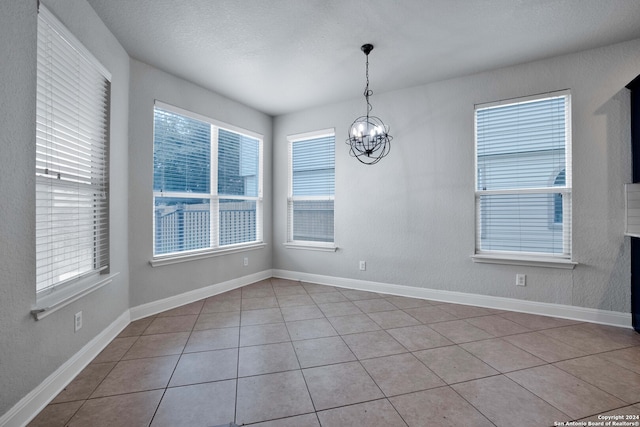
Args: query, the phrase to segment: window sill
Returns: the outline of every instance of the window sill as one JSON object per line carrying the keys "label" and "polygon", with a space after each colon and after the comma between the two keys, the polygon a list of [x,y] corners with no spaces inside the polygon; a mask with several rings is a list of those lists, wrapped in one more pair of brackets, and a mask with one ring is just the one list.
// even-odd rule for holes
{"label": "window sill", "polygon": [[303,242],[297,242],[286,242],[282,244],[289,249],[294,249],[309,250],[318,251],[333,252],[337,251],[338,247],[333,243],[325,243]]}
{"label": "window sill", "polygon": [[73,285],[67,286],[59,290],[50,292],[46,295],[37,297],[37,301],[35,307],[30,311],[35,320],[40,320],[79,299],[91,293],[112,282],[119,273],[115,273],[105,276],[91,276]]}
{"label": "window sill", "polygon": [[242,245],[221,249],[202,251],[185,254],[175,254],[152,258],[148,263],[153,267],[158,267],[173,264],[197,260],[226,255],[251,250],[264,248],[267,245],[263,242],[257,243],[246,245]]}
{"label": "window sill", "polygon": [[578,263],[567,259],[540,256],[542,257],[510,255],[480,254],[476,254],[471,256],[474,262],[479,263],[528,266],[564,269],[574,269]]}

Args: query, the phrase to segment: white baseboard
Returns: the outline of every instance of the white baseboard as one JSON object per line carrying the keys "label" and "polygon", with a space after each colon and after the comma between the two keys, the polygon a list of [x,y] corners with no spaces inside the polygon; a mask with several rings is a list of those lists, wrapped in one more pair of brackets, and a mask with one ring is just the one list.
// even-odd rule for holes
{"label": "white baseboard", "polygon": [[394,295],[426,299],[444,302],[471,305],[489,308],[535,314],[621,327],[631,328],[632,322],[631,313],[626,313],[558,304],[522,300],[509,298],[423,288],[344,278],[290,271],[286,270],[274,269],[272,273],[274,277],[328,285]]}
{"label": "white baseboard", "polygon": [[272,270],[269,269],[256,273],[201,288],[163,299],[136,306],[130,309],[131,319],[133,321],[171,309],[212,296],[238,288],[252,283],[272,277]]}
{"label": "white baseboard", "polygon": [[0,418],[0,427],[15,427],[24,426],[32,419],[59,393],[130,323],[129,309],[113,322],[78,351],[39,385],[25,396]]}

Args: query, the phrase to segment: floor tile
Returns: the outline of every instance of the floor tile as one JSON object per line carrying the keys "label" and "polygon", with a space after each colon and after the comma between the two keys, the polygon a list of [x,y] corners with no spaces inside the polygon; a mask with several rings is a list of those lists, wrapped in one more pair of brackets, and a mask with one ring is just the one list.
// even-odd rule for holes
{"label": "floor tile", "polygon": [[608,331],[603,328],[591,328],[583,324],[569,326],[538,331],[540,333],[555,339],[573,347],[583,350],[591,354],[615,350],[631,346],[634,340],[627,340],[626,336],[617,334],[614,330]]}
{"label": "floor tile", "polygon": [[615,364],[640,374],[640,346],[635,346],[637,347],[633,347],[599,354],[599,356]]}
{"label": "floor tile", "polygon": [[45,407],[32,421],[27,424],[27,427],[55,427],[59,426],[61,427],[66,426],[67,423],[82,405],[85,401],[76,401],[74,402],[69,402],[57,404],[50,404]]}
{"label": "floor tile", "polygon": [[335,317],[329,317],[328,319],[337,332],[342,335],[355,333],[375,331],[381,329],[380,326],[365,314],[354,314],[356,315],[351,315]]}
{"label": "floor tile", "polygon": [[236,380],[231,380],[171,388],[167,389],[161,401],[150,427],[172,427],[215,426],[230,422],[234,419],[235,409]]}
{"label": "floor tile", "polygon": [[458,384],[451,387],[481,412],[498,427],[510,427],[516,425],[526,427],[553,426],[555,422],[570,421],[571,418],[524,388],[504,376],[496,376]]}
{"label": "floor tile", "polygon": [[406,424],[386,398],[373,401],[346,406],[318,412],[318,416],[321,422],[323,427],[387,427],[391,426],[396,427],[406,426]]}
{"label": "floor tile", "polygon": [[205,299],[205,304],[210,301],[225,301],[238,300],[241,298],[242,288],[238,288],[230,291],[227,291],[210,297]]}
{"label": "floor tile", "polygon": [[430,324],[429,327],[453,342],[458,344],[468,342],[492,338],[494,336],[485,331],[470,324],[464,320],[455,320],[453,321],[449,321]]}
{"label": "floor tile", "polygon": [[634,372],[624,368],[598,356],[588,356],[564,361],[553,364],[558,368],[588,383],[593,385],[606,392],[628,403],[636,403],[640,401],[640,375]]}
{"label": "floor tile", "polygon": [[368,313],[368,316],[375,322],[384,329],[404,327],[407,326],[419,325],[420,322],[403,311],[397,309],[393,311],[385,311]]}
{"label": "floor tile", "polygon": [[190,332],[193,328],[198,317],[198,315],[180,315],[182,316],[161,317],[157,317],[146,329],[142,335],[160,334],[176,332]]}
{"label": "floor tile", "polygon": [[358,290],[346,289],[339,289],[340,292],[351,301],[360,300],[380,298],[378,294],[371,292]]}
{"label": "floor tile", "polygon": [[389,399],[398,412],[410,427],[457,427],[461,425],[479,427],[495,427],[484,416],[449,387],[441,387],[434,389],[398,396]]}
{"label": "floor tile", "polygon": [[303,373],[316,410],[321,410],[382,398],[383,394],[358,361],[312,368],[303,369]]}
{"label": "floor tile", "polygon": [[184,350],[185,353],[193,352],[225,349],[238,347],[239,339],[239,328],[222,328],[220,329],[211,329],[200,331],[196,331],[192,332],[190,337]]}
{"label": "floor tile", "polygon": [[238,355],[238,349],[229,349],[183,354],[180,359],[172,376],[169,387],[232,379],[237,377]]}
{"label": "floor tile", "polygon": [[499,338],[473,342],[459,345],[463,348],[498,371],[503,373],[532,367],[547,364],[544,360],[540,359],[529,353]]}
{"label": "floor tile", "polygon": [[624,402],[605,392],[551,365],[547,365],[505,374],[510,378],[572,418],[576,419],[592,415],[601,412],[624,406]]}
{"label": "floor tile", "polygon": [[178,361],[179,356],[164,356],[144,359],[131,360],[118,362],[117,364],[106,377],[92,394],[91,398],[127,393],[157,389],[167,387],[169,380]]}
{"label": "floor tile", "polygon": [[200,300],[184,305],[170,310],[168,310],[158,314],[158,317],[176,316],[191,315],[198,315],[204,305],[205,300]]}
{"label": "floor tile", "polygon": [[450,384],[481,378],[498,374],[498,372],[465,350],[457,346],[448,346],[415,352],[414,355],[424,363],[429,368],[447,383]]}
{"label": "floor tile", "polygon": [[514,335],[503,337],[504,340],[550,363],[556,362],[562,360],[588,355],[587,353],[579,348],[570,346],[562,342],[545,335],[538,332],[529,333]]}
{"label": "floor tile", "polygon": [[364,360],[361,363],[387,397],[402,394],[424,390],[446,385],[446,384],[414,356],[410,353],[401,354],[372,359]]}
{"label": "floor tile", "polygon": [[386,296],[385,299],[390,302],[399,309],[414,308],[430,305],[432,304],[428,301],[423,299],[403,297],[401,296]]}
{"label": "floor tile", "polygon": [[145,392],[99,398],[95,399],[87,400],[73,417],[67,426],[70,427],[84,427],[88,426],[95,427],[130,426],[148,426],[162,397],[164,390],[154,390]]}
{"label": "floor tile", "polygon": [[274,287],[274,292],[277,298],[284,296],[293,295],[308,295],[307,291],[300,285],[293,285],[289,286],[282,286]]}
{"label": "floor tile", "polygon": [[94,391],[115,366],[116,362],[108,363],[90,364],[84,369],[53,399],[52,403],[58,403],[88,399]]}
{"label": "floor tile", "polygon": [[302,285],[300,281],[280,278],[273,278],[269,279],[274,289],[278,287],[300,286]]}
{"label": "floor tile", "polygon": [[265,286],[263,287],[252,287],[254,288],[244,287],[242,289],[242,299],[250,299],[271,298],[275,298],[275,294],[271,286]]}
{"label": "floor tile", "polygon": [[340,337],[328,337],[299,341],[295,341],[293,345],[301,367],[305,368],[351,361],[357,360],[349,348]]}
{"label": "floor tile", "polygon": [[582,323],[580,326],[589,331],[601,337],[605,337],[617,343],[622,347],[636,346],[640,345],[640,334],[633,329],[629,328],[625,328],[606,325],[602,325],[593,323]]}
{"label": "floor tile", "polygon": [[250,423],[271,420],[313,412],[314,408],[301,371],[291,371],[287,372],[239,378],[237,387],[236,424]]}
{"label": "floor tile", "polygon": [[338,288],[331,286],[327,285],[315,284],[303,282],[301,284],[309,294],[328,292],[333,292],[338,291]]}
{"label": "floor tile", "polygon": [[305,306],[286,307],[280,308],[285,321],[289,322],[290,321],[303,320],[319,318],[324,318],[324,315],[320,309],[315,305]]}
{"label": "floor tile", "polygon": [[493,315],[491,316],[477,317],[465,319],[466,321],[472,325],[477,327],[496,337],[517,334],[531,331],[527,328],[497,315]]}
{"label": "floor tile", "polygon": [[337,291],[333,292],[328,292],[314,293],[310,294],[311,297],[316,304],[327,303],[339,302],[350,301],[341,293]]}
{"label": "floor tile", "polygon": [[144,331],[151,323],[154,319],[154,316],[149,318],[145,318],[134,321],[129,324],[118,336],[118,338],[127,337],[137,336],[141,335]]}
{"label": "floor tile", "polygon": [[320,427],[317,416],[314,412],[313,414],[309,414],[285,418],[272,421],[268,421],[251,425],[251,427]]}
{"label": "floor tile", "polygon": [[506,312],[499,315],[502,317],[517,323],[532,330],[537,330],[553,328],[577,324],[581,323],[581,322],[573,320],[531,314],[514,312]]}
{"label": "floor tile", "polygon": [[344,302],[328,303],[324,303],[318,304],[319,307],[325,315],[325,316],[330,317],[341,316],[353,314],[362,314],[362,311],[355,305],[349,301]]}
{"label": "floor tile", "polygon": [[125,354],[122,359],[124,360],[151,357],[179,354],[182,352],[189,337],[189,332],[180,332],[178,333],[170,333],[154,335],[142,336],[137,340]]}
{"label": "floor tile", "polygon": [[249,310],[241,312],[241,322],[242,326],[252,325],[256,325],[274,323],[282,323],[284,320],[280,308],[267,308],[265,309]]}
{"label": "floor tile", "polygon": [[298,340],[318,338],[337,335],[337,333],[328,320],[324,318],[320,319],[313,319],[287,322],[286,325],[292,340]]}
{"label": "floor tile", "polygon": [[346,343],[358,359],[364,359],[378,357],[407,352],[407,350],[385,331],[376,331],[345,335],[342,338]]}
{"label": "floor tile", "polygon": [[244,312],[244,310],[250,310],[270,308],[278,308],[278,302],[274,295],[274,297],[266,297],[246,298],[242,298],[241,308]]}
{"label": "floor tile", "polygon": [[395,306],[386,300],[381,298],[376,299],[358,300],[353,302],[362,312],[367,313],[398,310]]}
{"label": "floor tile", "polygon": [[119,361],[130,348],[134,344],[138,337],[131,337],[115,338],[95,357],[91,363],[96,363],[115,362]]}
{"label": "floor tile", "polygon": [[429,327],[425,325],[418,325],[392,329],[388,329],[387,332],[397,340],[401,344],[410,351],[415,351],[450,345],[454,344],[452,342]]}
{"label": "floor tile", "polygon": [[485,316],[493,313],[490,310],[480,307],[458,304],[447,303],[438,305],[438,309],[439,308],[461,319],[473,317]]}
{"label": "floor tile", "polygon": [[196,331],[210,329],[215,329],[240,326],[240,312],[208,313],[200,314],[193,328]]}
{"label": "floor tile", "polygon": [[291,342],[245,347],[241,347],[239,351],[238,368],[238,376],[241,377],[293,370],[301,368],[298,361]]}
{"label": "floor tile", "polygon": [[306,306],[315,304],[314,300],[308,295],[304,294],[305,295],[291,295],[279,296],[277,299],[278,303],[281,308],[283,307]]}
{"label": "floor tile", "polygon": [[240,329],[240,346],[246,346],[259,345],[291,341],[291,339],[284,323],[276,323],[274,324],[248,326],[242,326]]}
{"label": "floor tile", "polygon": [[217,299],[214,297],[206,300],[202,309],[200,313],[212,313],[227,312],[240,311],[241,307],[241,299],[227,299],[229,300],[221,299]]}
{"label": "floor tile", "polygon": [[441,309],[436,306],[425,306],[421,307],[404,309],[405,312],[421,322],[427,324],[438,322],[453,320],[457,319],[455,316]]}

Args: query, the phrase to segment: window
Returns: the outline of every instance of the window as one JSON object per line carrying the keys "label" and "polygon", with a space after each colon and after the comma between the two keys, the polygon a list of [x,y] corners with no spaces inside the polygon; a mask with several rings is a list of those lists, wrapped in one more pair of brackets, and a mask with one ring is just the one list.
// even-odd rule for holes
{"label": "window", "polygon": [[44,6],[40,5],[38,14],[37,65],[36,166],[36,289],[39,296],[79,281],[87,276],[107,273],[109,266],[109,183],[108,170],[110,75],[82,45]]}
{"label": "window", "polygon": [[571,258],[571,165],[570,98],[568,91],[479,106],[475,107],[476,153],[476,212],[477,222],[476,253],[516,253],[522,255]]}
{"label": "window", "polygon": [[333,130],[322,131],[291,136],[289,138],[289,186],[288,209],[288,242],[310,242],[321,245],[334,244],[334,192],[335,170],[335,136]]}
{"label": "window", "polygon": [[218,250],[261,242],[262,208],[261,186],[262,182],[262,136],[217,123],[211,119],[157,102],[154,108],[154,169],[153,184],[154,206],[154,256],[206,250]]}

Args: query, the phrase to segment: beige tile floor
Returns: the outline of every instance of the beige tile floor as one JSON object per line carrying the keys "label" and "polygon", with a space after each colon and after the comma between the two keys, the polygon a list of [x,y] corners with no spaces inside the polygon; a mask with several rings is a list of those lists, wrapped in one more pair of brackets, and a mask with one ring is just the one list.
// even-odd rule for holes
{"label": "beige tile floor", "polygon": [[277,279],[270,279],[133,322],[31,422],[30,426],[188,426],[251,425],[256,427],[499,426],[551,426],[560,421],[599,421],[598,414],[640,416],[640,335],[630,330],[533,315],[371,293]]}

